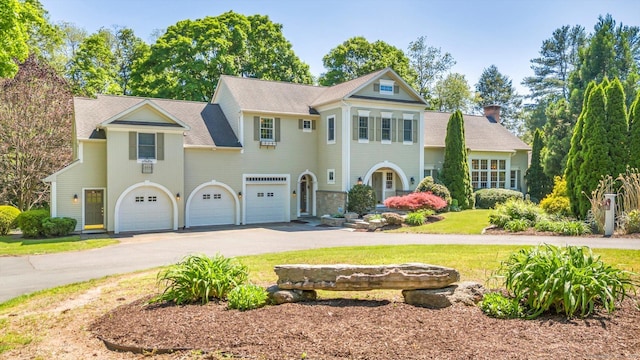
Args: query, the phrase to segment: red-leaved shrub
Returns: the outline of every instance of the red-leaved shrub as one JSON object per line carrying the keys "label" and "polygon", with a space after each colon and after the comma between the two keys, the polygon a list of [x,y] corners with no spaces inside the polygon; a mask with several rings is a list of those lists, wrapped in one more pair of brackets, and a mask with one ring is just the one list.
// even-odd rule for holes
{"label": "red-leaved shrub", "polygon": [[389,197],[384,201],[384,205],[389,208],[404,210],[412,210],[429,209],[437,211],[446,207],[448,202],[430,192],[417,192],[402,196]]}

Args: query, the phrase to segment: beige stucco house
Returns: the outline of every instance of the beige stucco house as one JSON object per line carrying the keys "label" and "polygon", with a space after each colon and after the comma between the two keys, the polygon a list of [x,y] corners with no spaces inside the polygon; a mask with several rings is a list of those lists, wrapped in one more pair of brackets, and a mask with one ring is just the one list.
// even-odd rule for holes
{"label": "beige stucco house", "polygon": [[[75,98],[74,162],[44,180],[51,183],[51,216],[67,216],[78,220],[77,231],[111,231],[116,233],[134,231],[173,230],[184,227],[292,221],[303,216],[319,216],[344,210],[347,191],[356,183],[367,183],[374,187],[379,202],[400,192],[413,190],[424,175],[439,168],[443,155],[444,135],[439,132],[449,115],[441,113],[425,112],[426,103],[409,85],[392,70],[387,68],[339,85],[322,87],[226,76],[222,76],[211,101],[207,103],[121,96],[100,95],[95,99]],[[471,146],[471,164],[477,158],[479,167],[504,166],[504,181],[486,184],[522,189],[522,174],[527,165],[527,147],[519,142],[510,152],[504,149]],[[469,133],[477,130],[492,136],[491,142],[515,141],[508,131],[497,133],[479,126],[467,129],[467,140],[475,138]],[[493,176],[492,172],[484,171],[478,177]],[[434,136],[442,141],[429,143]],[[518,180],[513,185],[514,170]]]}

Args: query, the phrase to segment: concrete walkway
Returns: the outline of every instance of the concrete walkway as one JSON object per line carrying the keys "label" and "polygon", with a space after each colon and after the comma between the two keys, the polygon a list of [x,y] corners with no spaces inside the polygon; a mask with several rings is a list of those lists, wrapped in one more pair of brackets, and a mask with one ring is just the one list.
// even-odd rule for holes
{"label": "concrete walkway", "polygon": [[483,235],[446,235],[400,234],[357,232],[341,229],[315,227],[313,223],[307,224],[288,223],[257,227],[244,226],[204,230],[119,236],[120,244],[103,248],[79,252],[17,257],[0,257],[0,302],[35,291],[72,283],[171,264],[192,253],[204,253],[210,255],[218,253],[228,256],[250,255],[316,248],[343,246],[390,245],[409,244],[459,244],[534,245],[542,243],[561,245],[585,245],[595,248],[640,249],[640,239],[606,238],[551,237],[512,235],[499,236]]}

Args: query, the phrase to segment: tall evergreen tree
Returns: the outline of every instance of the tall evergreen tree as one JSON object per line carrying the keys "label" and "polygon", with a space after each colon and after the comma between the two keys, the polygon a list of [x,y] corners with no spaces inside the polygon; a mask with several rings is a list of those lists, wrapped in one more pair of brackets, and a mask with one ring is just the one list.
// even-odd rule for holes
{"label": "tall evergreen tree", "polygon": [[458,110],[450,116],[447,127],[447,132],[445,140],[445,154],[441,177],[443,184],[449,189],[452,199],[456,199],[460,208],[465,209],[473,208],[474,202],[473,191],[470,178],[465,139],[464,124],[463,114]]}
{"label": "tall evergreen tree", "polygon": [[616,77],[605,90],[606,92],[606,136],[609,146],[608,158],[609,162],[608,174],[614,177],[624,172],[629,159],[628,142],[628,124],[624,90],[620,81]]}
{"label": "tall evergreen tree", "polygon": [[542,152],[542,161],[545,174],[551,179],[557,176],[561,176],[564,172],[567,163],[568,153],[571,146],[571,138],[573,127],[573,117],[570,112],[569,107],[569,103],[565,99],[561,99],[548,105],[545,110],[546,122],[543,128],[545,145]]}
{"label": "tall evergreen tree", "polygon": [[486,105],[496,104],[501,106],[501,121],[507,129],[517,134],[521,134],[523,122],[521,109],[522,99],[512,84],[511,79],[500,73],[495,65],[492,65],[483,71],[476,86],[476,92],[477,96],[476,107],[479,111]]}
{"label": "tall evergreen tree", "polygon": [[589,97],[587,104],[587,109],[584,119],[583,137],[581,141],[583,157],[583,161],[578,172],[577,187],[579,192],[578,203],[578,214],[582,217],[586,216],[587,212],[591,206],[588,200],[587,196],[591,196],[591,192],[597,187],[601,177],[609,174],[611,167],[611,162],[609,158],[609,143],[607,137],[606,110],[606,97],[603,83],[594,88]]}
{"label": "tall evergreen tree", "polygon": [[543,199],[546,195],[550,193],[552,189],[552,180],[544,172],[541,160],[541,154],[543,146],[542,132],[539,129],[535,131],[532,149],[531,162],[529,169],[526,171],[525,178],[527,182],[529,196],[534,199],[539,200]]}
{"label": "tall evergreen tree", "polygon": [[629,165],[633,168],[640,168],[640,156],[637,155],[640,154],[640,91],[637,96],[630,109],[629,116],[629,138],[628,142],[629,144],[628,148],[630,156],[629,159]]}
{"label": "tall evergreen tree", "polygon": [[[583,161],[582,140],[584,129],[584,120],[587,110],[587,102],[586,100],[582,110],[574,128],[569,152],[567,156],[567,163],[565,173],[567,183],[568,195],[570,201],[572,213],[577,216],[580,213],[579,208],[579,200],[582,196],[578,184],[578,178],[580,169]],[[585,92],[587,101],[596,86],[595,82],[591,81],[589,84]]]}

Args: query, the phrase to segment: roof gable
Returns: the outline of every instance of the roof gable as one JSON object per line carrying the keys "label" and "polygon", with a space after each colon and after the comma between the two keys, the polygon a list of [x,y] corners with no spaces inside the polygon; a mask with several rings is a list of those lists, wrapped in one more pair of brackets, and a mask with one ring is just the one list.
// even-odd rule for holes
{"label": "roof gable", "polygon": [[189,130],[192,128],[179,119],[162,108],[149,99],[145,99],[102,122],[100,125],[104,127],[112,124],[123,125],[148,126],[156,126],[180,128],[184,130]]}
{"label": "roof gable", "polygon": [[[323,94],[313,101],[312,106],[317,107],[332,102],[349,98],[403,102],[418,104],[427,106],[425,100],[401,77],[394,71],[388,67],[383,69],[343,83],[335,85],[326,89]],[[399,88],[398,90],[402,92],[403,96],[395,96],[383,95],[374,92],[375,83],[382,79],[393,81]]]}

